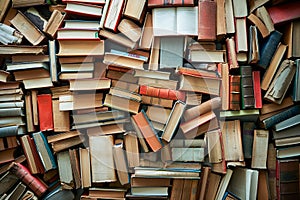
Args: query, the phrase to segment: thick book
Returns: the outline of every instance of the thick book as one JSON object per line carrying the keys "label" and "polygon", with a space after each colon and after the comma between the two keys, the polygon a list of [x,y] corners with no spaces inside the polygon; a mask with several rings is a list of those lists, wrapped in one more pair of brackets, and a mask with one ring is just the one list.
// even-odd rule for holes
{"label": "thick book", "polygon": [[71,163],[70,158],[69,151],[64,151],[57,153],[57,161],[59,174],[59,178],[64,189],[65,188],[73,188],[74,186],[74,180],[72,172]]}
{"label": "thick book", "polygon": [[73,2],[75,3],[69,2],[68,1],[66,8],[65,7],[65,12],[72,14],[93,18],[97,18],[102,16],[102,11],[103,7],[99,5],[85,3],[81,3]]}
{"label": "thick book", "polygon": [[128,2],[127,0],[126,6],[124,12],[124,16],[125,16],[133,20],[139,22],[137,23],[141,24],[145,17],[146,11],[146,4],[147,4],[146,0],[138,1],[140,0],[129,0]]}
{"label": "thick book", "polygon": [[254,135],[254,129],[256,128],[256,124],[255,122],[251,122],[243,121],[245,122],[241,122],[242,134],[243,149],[244,155],[245,158],[248,159],[252,158],[253,141]]}
{"label": "thick book", "polygon": [[51,15],[46,25],[43,29],[44,32],[51,37],[54,38],[58,29],[61,25],[64,20],[64,19],[66,15],[58,10],[54,10]]}
{"label": "thick book", "polygon": [[254,93],[254,108],[259,109],[263,108],[262,107],[262,100],[261,87],[261,83],[260,79],[261,81],[260,71],[256,70],[252,72],[253,85]]}
{"label": "thick book", "polygon": [[52,99],[51,94],[42,94],[37,96],[38,105],[39,117],[39,122],[40,130],[43,131],[47,131],[52,130],[54,129],[52,105]]}
{"label": "thick book", "polygon": [[218,130],[208,131],[206,134],[207,139],[207,143],[209,162],[212,163],[218,163],[222,162],[222,133],[220,129],[216,129]]}
{"label": "thick book", "polygon": [[300,2],[296,1],[292,2],[287,2],[283,4],[279,5],[275,5],[268,8],[267,10],[274,24],[275,25],[282,24],[300,18]]}
{"label": "thick book", "polygon": [[227,53],[229,69],[234,69],[239,68],[239,64],[237,58],[236,45],[235,38],[233,37],[229,37],[231,38],[226,38],[226,43]]}
{"label": "thick book", "polygon": [[160,62],[159,60],[160,65],[160,69],[169,68],[175,68],[183,65],[184,37],[178,36],[175,36],[171,37],[161,37],[160,40]]}
{"label": "thick book", "polygon": [[21,164],[20,163],[12,162],[10,166],[10,171],[14,173],[23,183],[27,186],[39,197],[40,197],[47,191],[47,187],[38,179],[31,175],[31,174],[27,168]]}
{"label": "thick book", "polygon": [[258,63],[258,66],[262,67],[263,69],[267,69],[277,48],[278,44],[279,45],[282,35],[283,34],[278,31],[274,31],[266,38],[265,38],[260,46],[260,59]]}
{"label": "thick book", "polygon": [[241,75],[240,79],[241,101],[241,108],[244,109],[250,109],[255,107],[254,88],[253,84],[252,67],[248,65],[242,65],[244,66],[240,66],[240,75]]}
{"label": "thick book", "polygon": [[[141,36],[142,30],[136,23],[131,20],[127,19],[122,19],[117,28],[120,33],[121,33],[132,41],[137,43]],[[128,31],[129,30],[131,31]]]}
{"label": "thick book", "polygon": [[241,106],[240,107],[241,91],[241,85],[240,87],[241,80],[241,76],[239,75],[230,75],[229,78],[229,109],[232,110],[240,110]]}
{"label": "thick book", "polygon": [[84,188],[91,187],[91,163],[90,152],[89,148],[84,148],[86,149],[80,148],[79,149],[79,156],[80,170],[81,184],[81,188]]}
{"label": "thick book", "polygon": [[130,181],[128,171],[128,166],[126,156],[124,152],[123,143],[123,141],[120,141],[120,143],[117,143],[113,145],[113,157],[115,165],[116,171],[117,171],[118,179],[122,185],[128,184]]}
{"label": "thick book", "polygon": [[162,139],[166,140],[164,141],[170,142],[173,136],[175,135],[177,127],[179,123],[185,109],[186,105],[184,102],[180,101],[176,101],[174,105],[166,123],[165,128],[162,134]]}
{"label": "thick book", "polygon": [[216,40],[216,31],[217,27],[216,27],[217,7],[217,3],[214,1],[199,1],[198,9],[198,41],[212,41]]}
{"label": "thick book", "polygon": [[151,96],[161,98],[175,100],[179,100],[184,101],[185,99],[185,92],[181,91],[168,89],[162,88],[157,88],[145,85],[141,85],[140,88],[139,94],[144,95]]}
{"label": "thick book", "polygon": [[95,56],[104,55],[104,41],[100,39],[87,39],[89,40],[83,39],[76,39],[74,40],[58,40],[59,46],[59,51],[57,55],[60,56]]}
{"label": "thick book", "polygon": [[109,29],[115,32],[117,31],[117,27],[120,22],[122,14],[123,9],[125,4],[125,1],[123,0],[110,0],[109,5],[108,11],[107,11],[104,23],[104,28]]}
{"label": "thick book", "polygon": [[267,130],[263,130],[255,129],[254,132],[253,144],[252,159],[251,164],[251,168],[262,169],[266,169],[267,167],[268,146],[269,136],[269,131]]}
{"label": "thick book", "polygon": [[145,112],[143,110],[137,114],[132,116],[133,119],[137,125],[140,131],[142,132],[143,136],[153,151],[155,152],[161,149],[162,147],[162,143],[157,134],[151,123],[148,118]]}

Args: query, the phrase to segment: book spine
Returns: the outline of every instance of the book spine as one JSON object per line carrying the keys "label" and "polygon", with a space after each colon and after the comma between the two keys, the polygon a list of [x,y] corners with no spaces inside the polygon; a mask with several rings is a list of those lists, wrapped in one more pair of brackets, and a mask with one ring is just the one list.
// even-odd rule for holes
{"label": "book spine", "polygon": [[52,105],[52,98],[50,94],[41,94],[43,95],[38,95],[37,99],[38,103],[39,122],[40,126],[40,131],[45,131],[54,130],[53,116]]}
{"label": "book spine", "polygon": [[252,74],[253,82],[254,96],[255,104],[255,108],[258,109],[262,108],[262,99],[261,88],[260,75],[260,71],[253,71]]}
{"label": "book spine", "polygon": [[26,167],[19,163],[13,162],[10,167],[10,170],[26,185],[39,197],[43,195],[46,192],[47,188],[42,182],[30,174],[29,170]]}
{"label": "book spine", "polygon": [[253,87],[252,68],[251,66],[240,66],[241,82],[240,80],[241,87],[241,108],[244,109],[249,109],[254,108],[255,104],[254,93]]}
{"label": "book spine", "polygon": [[240,79],[240,75],[230,75],[230,97],[229,106],[230,110],[240,110]]}
{"label": "book spine", "polygon": [[181,91],[174,90],[162,88],[157,88],[149,86],[143,85],[141,86],[140,87],[140,92],[138,92],[142,95],[145,95],[155,97],[172,100],[179,100],[184,101],[186,96],[185,97],[185,92]]}
{"label": "book spine", "polygon": [[280,122],[291,117],[295,115],[300,114],[300,105],[296,105],[284,111],[270,117],[262,121],[263,123],[264,128],[268,129],[275,125],[275,124]]}
{"label": "book spine", "polygon": [[212,41],[216,40],[216,14],[217,6],[215,1],[199,1],[198,12],[198,40],[201,41]]}
{"label": "book spine", "polygon": [[260,59],[258,63],[258,66],[263,67],[261,68],[266,69],[269,65],[276,50],[278,45],[279,45],[282,35],[283,34],[277,31],[272,32],[270,35],[261,46],[262,46],[260,50]]}
{"label": "book spine", "polygon": [[227,55],[228,59],[229,69],[234,69],[239,68],[239,65],[237,59],[236,50],[236,46],[234,37],[230,37],[232,38],[227,38],[226,41]]}
{"label": "book spine", "polygon": [[254,132],[255,126],[256,128],[255,122],[242,122],[242,139],[243,145],[244,157],[248,159],[252,158],[252,150],[253,144]]}

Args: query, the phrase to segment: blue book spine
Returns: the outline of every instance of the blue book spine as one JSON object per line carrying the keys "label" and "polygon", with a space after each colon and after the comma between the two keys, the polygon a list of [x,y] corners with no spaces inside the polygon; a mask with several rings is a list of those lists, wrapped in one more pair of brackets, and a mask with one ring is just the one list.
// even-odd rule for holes
{"label": "blue book spine", "polygon": [[295,61],[296,65],[296,71],[294,81],[293,91],[292,95],[293,101],[298,102],[300,101],[300,59],[298,59]]}
{"label": "blue book spine", "polygon": [[264,128],[268,129],[272,127],[276,124],[280,122],[298,114],[300,114],[300,105],[296,105],[296,106],[291,107],[284,111],[270,117],[262,121],[264,126]]}
{"label": "blue book spine", "polygon": [[275,31],[270,34],[270,35],[264,42],[261,47],[260,52],[260,59],[258,63],[259,66],[265,69],[267,69],[276,50],[278,45],[279,45],[282,35],[283,34],[277,31]]}

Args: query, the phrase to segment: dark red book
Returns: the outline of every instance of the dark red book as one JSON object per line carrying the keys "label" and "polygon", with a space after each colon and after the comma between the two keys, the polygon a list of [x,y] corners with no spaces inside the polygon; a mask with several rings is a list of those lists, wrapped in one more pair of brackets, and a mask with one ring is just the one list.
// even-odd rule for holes
{"label": "dark red book", "polygon": [[201,41],[212,41],[216,40],[216,12],[217,6],[215,1],[199,1],[198,10],[198,40]]}
{"label": "dark red book", "polygon": [[154,87],[150,86],[142,85],[140,87],[140,91],[138,92],[142,95],[145,95],[153,97],[164,98],[162,99],[178,100],[185,101],[185,98],[186,96],[184,91],[172,90],[173,89],[159,88]]}
{"label": "dark red book", "polygon": [[52,130],[54,129],[53,120],[52,101],[52,99],[51,94],[42,94],[37,96],[38,108],[39,117],[39,121],[40,131],[47,131]]}
{"label": "dark red book", "polygon": [[27,186],[39,197],[41,197],[47,190],[47,188],[44,183],[43,183],[38,179],[31,175],[28,169],[20,163],[12,162],[12,163],[10,166],[10,171],[11,171]]}
{"label": "dark red book", "polygon": [[241,97],[240,90],[240,75],[230,75],[230,79],[229,84],[230,85],[229,89],[230,93],[229,102],[229,109],[232,110],[240,110],[240,95]]}
{"label": "dark red book", "polygon": [[149,8],[158,7],[175,6],[194,6],[194,0],[148,0],[148,6]]}
{"label": "dark red book", "polygon": [[272,20],[275,25],[282,24],[296,19],[300,18],[300,1],[291,1],[284,4],[276,5],[268,8],[267,10]]}
{"label": "dark red book", "polygon": [[254,95],[255,103],[255,108],[262,108],[262,99],[261,88],[260,75],[260,71],[254,71],[252,72],[253,82]]}
{"label": "dark red book", "polygon": [[137,114],[132,116],[133,119],[142,133],[145,139],[153,151],[155,152],[161,149],[162,148],[162,144],[156,132],[148,118],[145,112],[143,110]]}

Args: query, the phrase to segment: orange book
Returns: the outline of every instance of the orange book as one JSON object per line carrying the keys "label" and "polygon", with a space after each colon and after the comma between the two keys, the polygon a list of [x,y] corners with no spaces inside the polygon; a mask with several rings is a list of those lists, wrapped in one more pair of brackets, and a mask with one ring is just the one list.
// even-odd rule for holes
{"label": "orange book", "polygon": [[240,79],[240,75],[230,75],[230,79],[229,83],[230,85],[229,89],[230,91],[229,102],[229,106],[230,110],[240,110]]}
{"label": "orange book", "polygon": [[142,111],[132,117],[133,119],[136,123],[143,135],[149,145],[154,152],[155,152],[162,148],[162,144],[160,140],[157,135],[157,134],[147,116],[146,117],[146,113],[142,110]]}
{"label": "orange book", "polygon": [[39,119],[40,131],[45,131],[54,130],[53,116],[52,107],[52,99],[51,94],[42,94],[37,96],[38,106]]}
{"label": "orange book", "polygon": [[165,99],[178,100],[185,101],[185,98],[186,96],[184,91],[173,90],[164,88],[157,88],[149,86],[143,85],[142,86],[141,84],[139,93],[142,95],[152,96],[153,97],[157,97]]}

